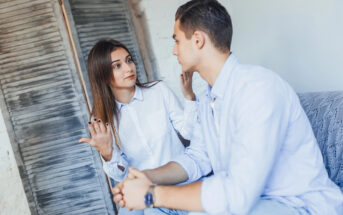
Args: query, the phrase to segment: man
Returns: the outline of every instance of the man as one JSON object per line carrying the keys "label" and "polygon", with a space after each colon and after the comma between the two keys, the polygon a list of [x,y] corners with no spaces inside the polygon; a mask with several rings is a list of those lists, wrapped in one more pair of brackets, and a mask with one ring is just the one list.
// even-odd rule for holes
{"label": "man", "polygon": [[[214,0],[193,0],[180,7],[176,13],[174,32],[175,46],[173,52],[177,57],[184,73],[196,71],[209,84],[208,89],[199,99],[199,121],[190,145],[183,154],[161,167],[151,170],[139,171],[131,168],[127,181],[119,184],[113,189],[114,201],[130,209],[141,209],[152,206],[170,208],[189,211],[204,211],[208,214],[288,214],[334,215],[343,214],[343,196],[337,186],[329,179],[318,147],[309,122],[300,104],[296,94],[287,83],[272,72],[262,67],[240,64],[235,56],[230,51],[232,32],[231,19],[224,7]],[[191,183],[178,186],[162,186],[181,182]],[[202,178],[212,171],[213,175]]]}

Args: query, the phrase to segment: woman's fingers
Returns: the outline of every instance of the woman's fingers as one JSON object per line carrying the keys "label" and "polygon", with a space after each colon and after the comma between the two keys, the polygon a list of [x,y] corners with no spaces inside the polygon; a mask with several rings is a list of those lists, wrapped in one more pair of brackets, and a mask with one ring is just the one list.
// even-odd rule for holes
{"label": "woman's fingers", "polygon": [[92,123],[90,121],[88,124],[88,127],[91,137],[94,137],[96,134],[96,132]]}
{"label": "woman's fingers", "polygon": [[97,120],[99,121],[97,122],[100,130],[101,132],[106,133],[106,128],[104,124],[101,120]]}
{"label": "woman's fingers", "polygon": [[187,82],[189,78],[189,74],[190,73],[186,72],[184,74],[184,80]]}
{"label": "woman's fingers", "polygon": [[119,203],[118,203],[121,208],[125,206],[125,204],[124,200],[120,200]]}
{"label": "woman's fingers", "polygon": [[185,75],[184,74],[180,74],[180,80],[181,86],[185,86],[186,84]]}
{"label": "woman's fingers", "polygon": [[118,202],[118,203],[123,200],[123,198],[122,194],[116,194],[115,196],[114,194],[113,200],[114,202]]}
{"label": "woman's fingers", "polygon": [[194,72],[193,70],[192,72],[188,72],[188,79],[192,80],[192,79]]}
{"label": "woman's fingers", "polygon": [[92,139],[86,138],[80,138],[78,142],[81,143],[86,143],[90,144],[91,140]]}
{"label": "woman's fingers", "polygon": [[109,123],[107,121],[106,126],[106,130],[107,134],[111,134],[111,131],[112,129]]}
{"label": "woman's fingers", "polygon": [[96,118],[94,118],[94,121],[93,119],[92,124],[96,133],[100,133],[101,131],[98,123]]}
{"label": "woman's fingers", "polygon": [[89,138],[80,138],[78,142],[81,143],[86,143],[94,147],[95,147],[94,142]]}

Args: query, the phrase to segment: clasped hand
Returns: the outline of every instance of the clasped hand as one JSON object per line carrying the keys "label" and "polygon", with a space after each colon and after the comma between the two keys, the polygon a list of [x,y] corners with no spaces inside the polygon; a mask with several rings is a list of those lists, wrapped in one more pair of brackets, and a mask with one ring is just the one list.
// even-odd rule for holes
{"label": "clasped hand", "polygon": [[129,168],[129,172],[127,178],[123,181],[119,183],[113,188],[112,187],[112,192],[114,196],[113,201],[118,203],[120,207],[126,207],[129,211],[134,209],[141,210],[147,207],[144,202],[144,197],[147,191],[152,183],[144,173],[138,170],[133,168]]}

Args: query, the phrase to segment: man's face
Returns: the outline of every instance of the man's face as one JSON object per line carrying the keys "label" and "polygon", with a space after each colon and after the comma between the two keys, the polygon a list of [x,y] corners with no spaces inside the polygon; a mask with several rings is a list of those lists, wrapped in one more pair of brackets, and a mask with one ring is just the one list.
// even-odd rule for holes
{"label": "man's face", "polygon": [[173,37],[175,41],[175,44],[173,49],[173,53],[178,59],[179,64],[182,66],[182,72],[190,72],[195,71],[195,67],[196,63],[195,58],[196,55],[195,48],[192,43],[192,38],[188,39],[186,37],[185,32],[180,29],[180,24],[178,19],[175,23],[174,28],[174,32]]}

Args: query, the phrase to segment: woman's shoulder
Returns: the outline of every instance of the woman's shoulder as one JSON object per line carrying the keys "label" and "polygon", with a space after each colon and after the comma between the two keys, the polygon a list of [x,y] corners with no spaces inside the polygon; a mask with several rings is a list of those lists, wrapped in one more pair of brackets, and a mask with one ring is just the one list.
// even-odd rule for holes
{"label": "woman's shoulder", "polygon": [[151,82],[143,84],[144,87],[141,89],[145,89],[146,91],[155,92],[164,93],[162,92],[170,90],[167,86],[163,81],[155,81]]}

